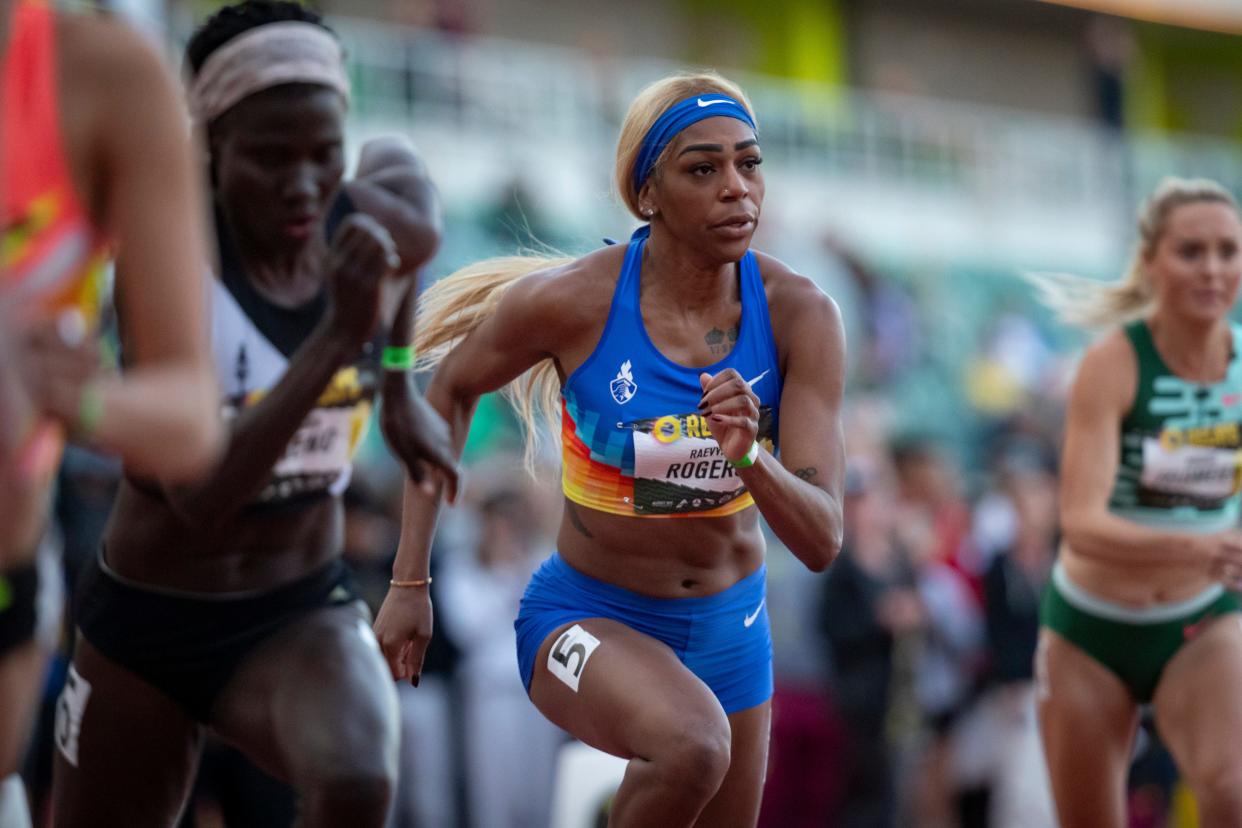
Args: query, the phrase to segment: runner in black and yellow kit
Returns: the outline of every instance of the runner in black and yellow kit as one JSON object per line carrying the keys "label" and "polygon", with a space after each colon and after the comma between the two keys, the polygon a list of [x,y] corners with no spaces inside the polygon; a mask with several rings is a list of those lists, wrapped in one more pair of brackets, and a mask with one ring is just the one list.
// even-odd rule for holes
{"label": "runner in black and yellow kit", "polygon": [[1132,319],[1091,346],[1082,363],[1070,398],[1062,470],[1063,547],[1045,599],[1037,672],[1042,736],[1062,827],[1118,828],[1125,824],[1125,785],[1140,704],[1153,703],[1160,733],[1198,800],[1205,827],[1242,826],[1242,626],[1236,587],[1242,583],[1242,533],[1237,528],[1242,487],[1242,327],[1229,321],[1242,277],[1242,226],[1233,197],[1213,182],[1169,180],[1151,198],[1140,215],[1140,246],[1128,278],[1114,285],[1094,285],[1063,277],[1040,277],[1048,299],[1071,320],[1097,325]]}
{"label": "runner in black and yellow kit", "polygon": [[[386,276],[411,273],[431,255],[439,238],[436,197],[417,157],[400,142],[380,140],[363,147],[356,178],[343,182],[343,137],[348,91],[341,46],[318,17],[292,2],[248,2],[224,8],[199,29],[188,45],[191,111],[208,144],[221,266],[211,289],[211,335],[218,388],[230,433],[223,457],[211,475],[192,487],[168,488],[133,475],[124,482],[99,556],[81,578],[77,607],[81,634],[58,713],[55,806],[59,826],[164,826],[174,824],[186,797],[206,726],[298,791],[303,826],[383,825],[396,770],[396,696],[341,558],[344,491],[375,394],[383,387],[385,435],[416,477],[435,466],[453,482],[445,426],[411,389],[403,348],[410,334],[408,314],[398,314],[382,373],[377,331]],[[414,292],[410,280],[392,282],[409,306]]]}

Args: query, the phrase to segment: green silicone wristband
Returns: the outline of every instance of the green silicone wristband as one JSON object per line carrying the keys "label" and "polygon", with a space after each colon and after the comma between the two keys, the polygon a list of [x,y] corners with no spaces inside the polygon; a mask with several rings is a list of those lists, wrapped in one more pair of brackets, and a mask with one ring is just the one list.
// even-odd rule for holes
{"label": "green silicone wristband", "polygon": [[759,451],[759,444],[755,440],[745,455],[737,460],[730,460],[728,461],[734,468],[741,469],[752,467],[755,463],[758,457]]}
{"label": "green silicone wristband", "polygon": [[408,371],[414,368],[416,352],[413,346],[385,346],[382,352],[381,363],[384,370],[393,371]]}

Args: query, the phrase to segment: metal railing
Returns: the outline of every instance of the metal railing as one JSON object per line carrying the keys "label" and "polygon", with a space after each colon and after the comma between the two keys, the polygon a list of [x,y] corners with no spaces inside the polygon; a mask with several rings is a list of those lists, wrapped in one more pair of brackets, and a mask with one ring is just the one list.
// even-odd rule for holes
{"label": "metal railing", "polygon": [[[874,93],[730,72],[748,91],[757,108],[769,172],[802,180],[926,196],[943,196],[947,203],[986,205],[990,215],[1026,216],[1043,211],[1071,226],[1107,227],[1119,251],[1130,232],[1134,203],[1165,174],[1206,175],[1242,189],[1242,148],[1228,141],[1201,136],[1119,133],[1085,120],[1035,114],[1026,111],[891,94]],[[500,147],[574,148],[592,161],[591,175],[582,177],[593,194],[605,186],[619,123],[632,96],[644,83],[684,67],[649,59],[599,60],[582,51],[549,45],[478,37],[456,37],[425,30],[346,20],[336,24],[348,48],[358,121],[402,122],[413,136],[434,134],[439,142],[474,139]]]}

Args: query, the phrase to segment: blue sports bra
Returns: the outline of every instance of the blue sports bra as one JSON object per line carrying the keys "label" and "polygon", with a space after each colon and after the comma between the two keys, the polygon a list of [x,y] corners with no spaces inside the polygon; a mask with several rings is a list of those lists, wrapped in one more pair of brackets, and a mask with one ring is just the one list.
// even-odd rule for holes
{"label": "blue sports bra", "polygon": [[[731,367],[748,380],[761,403],[758,440],[769,452],[775,449],[782,382],[763,281],[754,254],[748,250],[738,264],[742,310],[732,349],[719,361],[703,368],[682,366],[665,357],[650,340],[643,323],[640,305],[640,274],[645,237],[639,236],[629,243],[601,339],[586,361],[566,379],[562,389],[563,492],[572,502],[610,514],[644,517],[712,517],[732,514],[753,504],[753,500],[709,432],[707,419],[696,411],[702,392],[699,374],[714,374]],[[735,334],[719,332],[722,347]]]}

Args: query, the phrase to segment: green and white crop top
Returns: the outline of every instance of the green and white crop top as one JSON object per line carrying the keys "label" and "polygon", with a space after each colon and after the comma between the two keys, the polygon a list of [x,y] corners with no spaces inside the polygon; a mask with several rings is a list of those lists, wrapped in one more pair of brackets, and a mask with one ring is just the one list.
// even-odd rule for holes
{"label": "green and white crop top", "polygon": [[1112,514],[1150,526],[1202,533],[1222,530],[1237,524],[1242,480],[1242,355],[1238,352],[1242,337],[1242,326],[1231,324],[1233,347],[1225,378],[1216,384],[1198,384],[1175,376],[1158,353],[1148,324],[1140,319],[1124,327],[1137,359],[1138,377],[1135,401],[1121,423],[1119,467],[1109,505]]}

